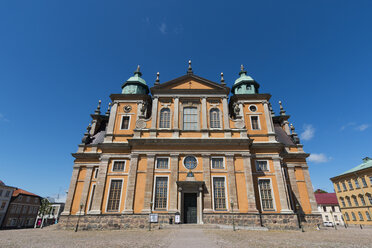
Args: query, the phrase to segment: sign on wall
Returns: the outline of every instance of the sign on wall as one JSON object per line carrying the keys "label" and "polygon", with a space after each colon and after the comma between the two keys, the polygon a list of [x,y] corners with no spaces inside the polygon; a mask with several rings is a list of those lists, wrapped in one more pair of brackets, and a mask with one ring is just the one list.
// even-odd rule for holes
{"label": "sign on wall", "polygon": [[158,214],[150,214],[149,217],[150,222],[153,223],[157,223],[158,221]]}

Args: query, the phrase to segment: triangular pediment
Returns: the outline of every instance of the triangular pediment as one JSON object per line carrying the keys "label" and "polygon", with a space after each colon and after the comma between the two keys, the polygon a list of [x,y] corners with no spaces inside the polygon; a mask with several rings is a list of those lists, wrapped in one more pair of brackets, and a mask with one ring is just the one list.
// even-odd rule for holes
{"label": "triangular pediment", "polygon": [[201,92],[208,93],[206,92],[214,93],[212,92],[221,93],[229,93],[230,89],[225,86],[209,80],[192,74],[190,75],[188,74],[164,83],[155,86],[150,89],[152,93],[172,92],[176,93],[177,92],[186,92],[191,93],[195,92],[196,93]]}

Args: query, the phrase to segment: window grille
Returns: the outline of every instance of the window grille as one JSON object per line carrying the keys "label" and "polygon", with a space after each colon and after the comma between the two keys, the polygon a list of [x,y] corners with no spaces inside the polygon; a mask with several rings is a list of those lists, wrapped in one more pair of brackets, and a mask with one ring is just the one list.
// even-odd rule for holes
{"label": "window grille", "polygon": [[342,185],[345,192],[347,190],[345,182],[342,182]]}
{"label": "window grille", "polygon": [[169,159],[167,158],[157,158],[157,164],[156,162],[157,167],[155,168],[160,169],[168,169],[168,163]]}
{"label": "window grille", "polygon": [[256,161],[256,165],[257,171],[268,171],[268,166],[267,161]]}
{"label": "window grille", "polygon": [[363,177],[362,179],[363,187],[367,187],[367,184],[365,178]]}
{"label": "window grille", "polygon": [[127,130],[129,129],[130,117],[131,116],[123,116],[122,118],[121,129],[123,130]]}
{"label": "window grille", "polygon": [[367,205],[366,204],[364,197],[361,195],[359,195],[360,200],[363,206]]}
{"label": "window grille", "polygon": [[119,207],[121,192],[122,184],[122,180],[112,180],[111,183],[108,202],[107,209],[107,211],[119,211]]}
{"label": "window grille", "polygon": [[219,109],[215,108],[214,108],[210,110],[210,128],[221,128],[220,117],[220,113]]}
{"label": "window grille", "polygon": [[372,205],[372,198],[371,194],[367,194],[368,199],[371,205]]}
{"label": "window grille", "polygon": [[364,219],[361,213],[362,212],[358,212],[359,217],[360,221],[364,221]]}
{"label": "window grille", "polygon": [[259,130],[258,116],[251,116],[251,122],[252,130]]}
{"label": "window grille", "polygon": [[349,214],[347,213],[345,213],[345,217],[348,222],[350,219]]}
{"label": "window grille", "polygon": [[340,198],[340,200],[342,204],[343,207],[347,206],[346,205],[344,199],[345,198]]}
{"label": "window grille", "polygon": [[273,205],[273,201],[271,189],[271,185],[270,180],[259,180],[259,186],[261,201],[262,210],[272,210],[274,209]]}
{"label": "window grille", "polygon": [[164,108],[162,109],[161,109],[160,113],[159,128],[170,128],[170,109],[168,108]]}
{"label": "window grille", "polygon": [[336,184],[337,186],[338,191],[342,191],[341,190],[339,183]]}
{"label": "window grille", "polygon": [[355,221],[356,221],[356,216],[354,212],[351,212],[352,216],[352,220]]}
{"label": "window grille", "polygon": [[215,169],[223,169],[224,167],[224,159],[222,158],[214,158],[210,159],[212,160],[212,168]]}
{"label": "window grille", "polygon": [[368,211],[364,212],[366,213],[366,217],[369,222],[371,219],[370,213]]}
{"label": "window grille", "polygon": [[198,128],[198,117],[197,108],[195,107],[185,107],[183,113],[183,129],[186,130],[197,130]]}
{"label": "window grille", "polygon": [[114,161],[113,167],[112,171],[124,171],[125,163],[125,161]]}
{"label": "window grille", "polygon": [[355,185],[356,188],[360,188],[359,183],[357,179],[354,179]]}
{"label": "window grille", "polygon": [[168,178],[166,177],[157,177],[156,179],[155,198],[155,202],[154,209],[166,209],[167,207],[167,190]]}
{"label": "window grille", "polygon": [[215,210],[226,210],[226,204],[225,185],[225,178],[221,177],[215,177],[214,179],[213,177],[214,196],[214,204]]}
{"label": "window grille", "polygon": [[348,183],[350,190],[353,190],[353,186],[351,181],[349,179]]}
{"label": "window grille", "polygon": [[352,197],[354,202],[355,206],[359,206],[357,199],[358,198],[354,196]]}
{"label": "window grille", "polygon": [[90,199],[89,210],[88,208],[89,212],[92,208],[94,194],[95,192],[96,185],[95,183],[92,187],[92,189]]}

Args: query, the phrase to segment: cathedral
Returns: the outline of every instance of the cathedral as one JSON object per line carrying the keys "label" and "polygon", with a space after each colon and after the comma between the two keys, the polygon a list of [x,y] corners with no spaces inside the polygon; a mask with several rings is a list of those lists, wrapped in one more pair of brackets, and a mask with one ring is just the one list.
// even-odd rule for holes
{"label": "cathedral", "polygon": [[318,212],[306,159],[310,154],[305,153],[293,126],[289,122],[289,117],[279,101],[280,113],[275,114],[270,102],[271,94],[259,93],[260,84],[250,77],[242,65],[239,75],[230,89],[226,84],[222,72],[220,83],[214,82],[194,74],[190,61],[186,74],[166,82],[160,82],[158,73],[153,87],[149,88],[138,66],[133,76],[123,83],[121,94],[110,94],[111,102],[106,112],[101,114],[101,101],[92,116],[92,120],[85,133],[77,152],[72,154],[75,159],[65,207],[59,226],[71,229],[79,218],[82,229],[108,229],[147,228],[150,214],[156,217],[154,225],[167,225],[175,222],[179,223],[212,224],[247,226],[262,226],[273,229],[294,229],[321,223],[321,217]]}

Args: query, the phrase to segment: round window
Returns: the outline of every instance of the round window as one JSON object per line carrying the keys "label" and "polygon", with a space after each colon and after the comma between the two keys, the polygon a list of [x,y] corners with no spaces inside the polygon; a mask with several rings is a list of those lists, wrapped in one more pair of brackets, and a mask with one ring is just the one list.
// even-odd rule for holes
{"label": "round window", "polygon": [[190,170],[196,168],[197,164],[197,159],[193,156],[186,156],[183,162],[185,167]]}
{"label": "round window", "polygon": [[251,105],[249,108],[251,112],[256,112],[257,111],[257,107],[255,105]]}

